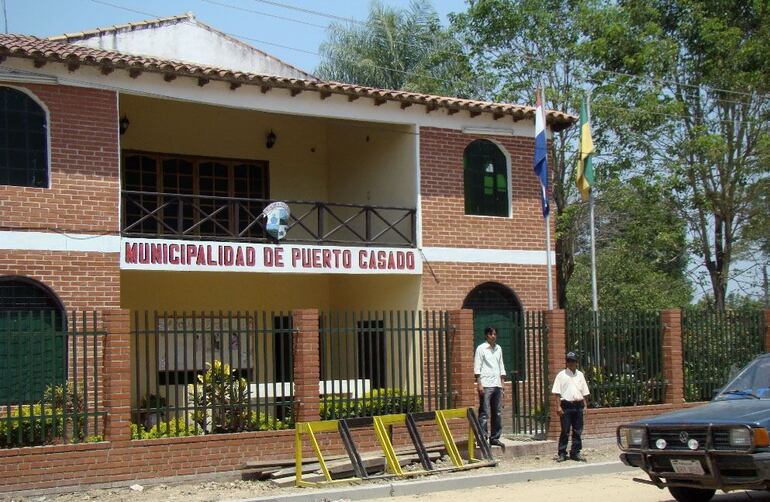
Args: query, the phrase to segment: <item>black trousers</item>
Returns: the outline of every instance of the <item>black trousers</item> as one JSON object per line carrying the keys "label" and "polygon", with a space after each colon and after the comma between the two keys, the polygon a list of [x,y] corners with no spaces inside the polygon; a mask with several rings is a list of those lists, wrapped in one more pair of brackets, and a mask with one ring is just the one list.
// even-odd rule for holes
{"label": "black trousers", "polygon": [[577,402],[561,401],[561,407],[564,412],[560,418],[561,430],[559,438],[558,449],[559,455],[566,455],[571,430],[572,442],[570,452],[570,456],[575,456],[582,450],[582,440],[581,435],[583,430],[584,420],[584,402]]}

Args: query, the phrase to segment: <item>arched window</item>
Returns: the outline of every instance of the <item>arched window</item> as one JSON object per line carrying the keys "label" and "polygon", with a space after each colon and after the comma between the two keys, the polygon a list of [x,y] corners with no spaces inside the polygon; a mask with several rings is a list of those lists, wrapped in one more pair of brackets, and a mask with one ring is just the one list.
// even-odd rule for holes
{"label": "arched window", "polygon": [[0,185],[7,185],[33,187],[48,187],[47,119],[45,110],[33,99],[22,91],[8,87],[0,87]]}
{"label": "arched window", "polygon": [[517,380],[526,380],[526,372],[524,348],[524,327],[522,321],[522,307],[515,295],[509,288],[499,283],[487,282],[476,287],[468,294],[463,304],[463,308],[473,310],[474,316],[474,348],[485,341],[484,331],[487,326],[495,327],[497,331],[497,342],[503,350],[504,361],[508,375],[514,375]]}
{"label": "arched window", "polygon": [[465,214],[472,215],[501,216],[509,217],[508,162],[502,150],[494,142],[482,139],[471,142],[465,149],[463,158],[464,172]]}
{"label": "arched window", "polygon": [[66,379],[66,319],[62,304],[52,291],[41,284],[28,278],[13,276],[0,277],[0,404],[32,403],[40,401],[47,386],[60,384]]}

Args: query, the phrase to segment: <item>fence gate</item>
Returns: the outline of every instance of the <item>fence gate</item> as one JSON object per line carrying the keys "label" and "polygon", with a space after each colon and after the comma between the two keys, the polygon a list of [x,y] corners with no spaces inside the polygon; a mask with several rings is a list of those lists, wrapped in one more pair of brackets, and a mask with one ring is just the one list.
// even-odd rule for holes
{"label": "fence gate", "polygon": [[549,391],[545,319],[544,312],[521,312],[511,309],[480,309],[474,311],[474,347],[484,342],[484,329],[488,326],[495,326],[498,334],[497,341],[503,351],[505,364],[511,383],[511,395],[505,397],[505,405],[508,409],[503,411],[503,424],[505,429],[517,434],[544,437],[547,431],[548,417]]}

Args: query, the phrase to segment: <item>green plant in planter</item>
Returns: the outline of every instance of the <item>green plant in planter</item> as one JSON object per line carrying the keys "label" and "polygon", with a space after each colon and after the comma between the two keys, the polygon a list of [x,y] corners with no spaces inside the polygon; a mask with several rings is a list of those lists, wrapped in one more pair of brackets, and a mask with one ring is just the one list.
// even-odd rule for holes
{"label": "green plant in planter", "polygon": [[43,394],[43,398],[41,402],[44,408],[53,410],[53,415],[61,415],[68,423],[71,427],[71,437],[74,443],[85,439],[85,431],[87,419],[85,405],[85,390],[84,386],[77,386],[70,382],[63,383],[65,384],[47,386]]}
{"label": "green plant in planter", "polygon": [[216,360],[212,363],[207,363],[207,372],[197,376],[197,383],[188,385],[187,393],[194,403],[195,409],[192,415],[193,421],[206,431],[213,433],[233,432],[247,430],[249,423],[248,396],[247,395],[248,383],[245,378],[238,377],[228,364]]}

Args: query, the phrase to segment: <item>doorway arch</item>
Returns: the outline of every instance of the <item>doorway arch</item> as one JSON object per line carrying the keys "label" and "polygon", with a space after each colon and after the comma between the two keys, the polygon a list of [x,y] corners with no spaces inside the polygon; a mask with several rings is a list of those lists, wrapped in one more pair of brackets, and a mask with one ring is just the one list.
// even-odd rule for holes
{"label": "doorway arch", "polygon": [[505,285],[495,282],[485,282],[475,287],[466,297],[463,303],[463,308],[472,310],[474,321],[474,348],[485,341],[484,330],[487,326],[495,327],[497,331],[497,342],[503,351],[504,362],[509,378],[514,376],[518,380],[526,379],[524,345],[524,333],[522,321],[522,306],[515,293]]}
{"label": "doorway arch", "polygon": [[67,336],[66,315],[62,302],[54,292],[38,281],[22,276],[0,276],[0,362],[0,402],[18,404],[24,404],[40,401],[46,388],[51,385],[59,385],[65,381],[67,368],[66,359]]}

